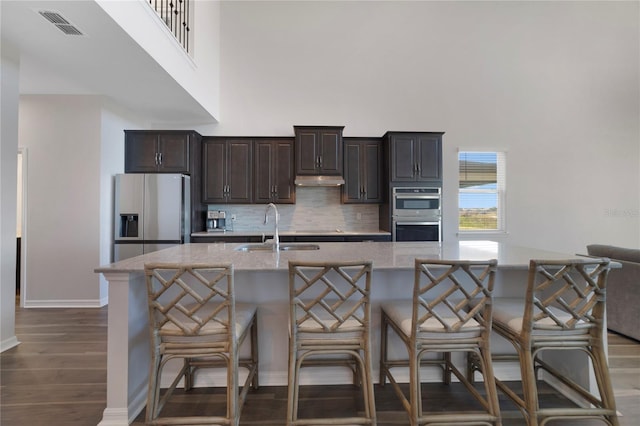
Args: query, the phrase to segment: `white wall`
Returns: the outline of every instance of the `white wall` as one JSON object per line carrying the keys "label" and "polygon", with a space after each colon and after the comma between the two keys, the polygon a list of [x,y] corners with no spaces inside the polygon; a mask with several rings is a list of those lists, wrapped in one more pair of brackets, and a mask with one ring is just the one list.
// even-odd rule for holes
{"label": "white wall", "polygon": [[27,231],[24,241],[27,251],[24,261],[26,272],[25,292],[22,296],[25,307],[58,307],[101,306],[107,303],[107,284],[103,277],[92,272],[98,265],[112,263],[113,175],[124,172],[124,129],[145,127],[150,124],[130,112],[121,109],[99,96],[78,96],[30,95],[20,97],[20,146],[27,148],[29,157],[27,198],[28,208],[26,221]]}
{"label": "white wall", "polygon": [[507,150],[507,241],[516,244],[570,252],[584,252],[586,243],[606,243],[640,247],[639,60],[638,2],[221,2],[221,120],[219,125],[198,129],[204,135],[293,135],[293,125],[345,125],[344,136],[378,136],[389,130],[444,131],[445,239],[456,238],[457,148]]}
{"label": "white wall", "polygon": [[27,249],[25,258],[26,272],[25,292],[22,296],[26,307],[61,306],[99,306],[99,276],[93,272],[93,268],[100,263],[100,211],[101,99],[94,96],[34,96],[21,96],[19,135],[20,145],[27,148],[29,157],[26,200],[29,207],[26,216],[27,230],[24,243]]}
{"label": "white wall", "polygon": [[[191,58],[187,56],[183,49],[175,41],[172,35],[168,34],[165,24],[145,1],[117,0],[96,0],[97,4],[104,10],[183,87],[206,109],[216,118],[220,115],[219,93],[220,87],[219,67],[220,63],[219,40],[220,6],[218,0],[193,0],[193,9],[191,13],[194,20],[192,27],[193,39],[190,50]],[[156,123],[161,127],[161,123]]]}
{"label": "white wall", "polygon": [[0,51],[0,202],[0,352],[19,344],[15,335],[15,294],[16,272],[16,201],[17,179],[18,118],[19,58],[17,52],[3,42]]}

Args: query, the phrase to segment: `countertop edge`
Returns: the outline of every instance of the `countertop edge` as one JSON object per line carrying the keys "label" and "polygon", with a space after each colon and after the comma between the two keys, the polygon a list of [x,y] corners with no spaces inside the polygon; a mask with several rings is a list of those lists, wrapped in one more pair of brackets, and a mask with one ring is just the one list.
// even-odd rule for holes
{"label": "countertop edge", "polygon": [[315,261],[322,259],[334,261],[370,259],[374,262],[374,269],[383,270],[412,270],[416,258],[437,259],[498,260],[498,268],[504,270],[527,268],[531,258],[564,260],[575,256],[563,253],[523,247],[490,241],[463,241],[445,243],[427,242],[326,242],[313,243],[319,245],[318,250],[256,251],[238,251],[237,248],[243,243],[193,243],[180,245],[127,259],[107,265],[101,265],[93,270],[97,273],[131,273],[143,271],[145,263],[215,262],[233,262],[236,271],[281,271],[286,269],[289,260],[304,260]]}
{"label": "countertop edge", "polygon": [[[346,231],[324,232],[287,231],[279,231],[279,236],[352,236],[371,235],[390,236],[392,232],[384,231]],[[263,234],[269,236],[273,235],[273,231],[266,232],[258,231],[236,231],[212,232],[203,231],[191,233],[191,237],[232,237],[236,236],[240,237],[249,236],[262,236]]]}

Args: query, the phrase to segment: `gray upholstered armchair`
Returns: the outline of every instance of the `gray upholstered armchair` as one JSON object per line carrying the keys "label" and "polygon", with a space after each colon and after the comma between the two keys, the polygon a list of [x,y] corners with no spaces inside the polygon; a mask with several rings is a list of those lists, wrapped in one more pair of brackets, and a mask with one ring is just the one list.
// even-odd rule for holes
{"label": "gray upholstered armchair", "polygon": [[587,245],[587,251],[590,256],[607,257],[622,264],[622,268],[614,269],[610,271],[607,288],[607,329],[640,341],[640,249],[632,249],[600,244]]}

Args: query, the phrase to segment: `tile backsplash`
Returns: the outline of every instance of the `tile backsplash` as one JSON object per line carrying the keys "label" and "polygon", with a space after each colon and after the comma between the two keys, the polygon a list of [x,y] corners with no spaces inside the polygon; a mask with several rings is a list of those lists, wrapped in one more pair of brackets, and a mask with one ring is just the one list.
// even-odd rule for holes
{"label": "tile backsplash", "polygon": [[[379,212],[377,204],[341,204],[341,189],[337,187],[296,187],[296,204],[276,204],[280,215],[279,231],[332,231],[336,230],[362,232],[379,231]],[[269,233],[273,231],[273,212],[269,212],[269,223],[264,226],[264,218],[266,205],[260,204],[244,205],[240,204],[208,205],[208,210],[222,210],[226,212],[227,229],[231,225],[234,231],[256,231]],[[231,220],[233,214],[236,218],[235,222]]]}

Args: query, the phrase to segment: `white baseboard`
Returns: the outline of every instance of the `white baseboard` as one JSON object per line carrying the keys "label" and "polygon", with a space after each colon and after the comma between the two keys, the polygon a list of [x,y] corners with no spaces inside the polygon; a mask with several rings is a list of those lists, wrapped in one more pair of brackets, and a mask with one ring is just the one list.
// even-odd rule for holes
{"label": "white baseboard", "polygon": [[114,409],[106,408],[103,412],[102,420],[98,424],[98,426],[127,426],[130,424],[127,413],[128,410],[124,409]]}
{"label": "white baseboard", "polygon": [[134,421],[146,406],[146,387],[144,391],[137,392],[127,409],[121,409],[105,408],[102,419],[98,424],[98,426],[128,426]]}
{"label": "white baseboard", "polygon": [[12,348],[20,344],[20,343],[15,335],[11,337],[0,342],[0,353]]}
{"label": "white baseboard", "polygon": [[108,303],[108,298],[104,298],[100,299],[90,299],[84,300],[80,299],[76,300],[24,300],[24,308],[100,308],[104,306]]}

